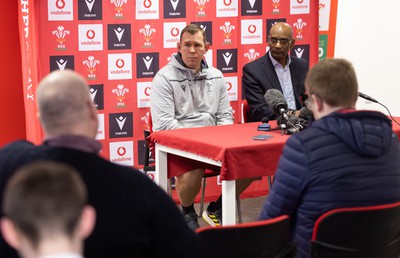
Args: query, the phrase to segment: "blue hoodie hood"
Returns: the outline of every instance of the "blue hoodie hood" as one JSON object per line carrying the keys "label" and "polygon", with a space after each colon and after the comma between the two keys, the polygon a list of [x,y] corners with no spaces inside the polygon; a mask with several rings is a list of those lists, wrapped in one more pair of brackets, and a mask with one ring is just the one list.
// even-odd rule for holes
{"label": "blue hoodie hood", "polygon": [[318,120],[313,123],[314,126],[326,131],[338,137],[344,142],[353,150],[360,155],[370,157],[379,157],[388,151],[393,137],[397,137],[392,131],[392,122],[383,113],[372,111],[358,111],[345,113],[340,111],[331,114]]}

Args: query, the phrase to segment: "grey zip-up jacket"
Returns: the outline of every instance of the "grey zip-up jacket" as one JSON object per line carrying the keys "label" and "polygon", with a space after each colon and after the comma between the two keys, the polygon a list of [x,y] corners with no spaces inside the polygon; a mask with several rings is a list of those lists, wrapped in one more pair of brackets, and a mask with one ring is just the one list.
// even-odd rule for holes
{"label": "grey zip-up jacket", "polygon": [[218,125],[233,124],[233,112],[229,102],[225,81],[221,72],[217,69],[213,67],[209,67],[203,59],[201,71],[195,76],[194,70],[183,66],[179,53],[171,58],[171,60],[166,66],[159,70],[153,79],[150,98],[150,107],[153,125],[153,131],[193,127],[211,126]]}

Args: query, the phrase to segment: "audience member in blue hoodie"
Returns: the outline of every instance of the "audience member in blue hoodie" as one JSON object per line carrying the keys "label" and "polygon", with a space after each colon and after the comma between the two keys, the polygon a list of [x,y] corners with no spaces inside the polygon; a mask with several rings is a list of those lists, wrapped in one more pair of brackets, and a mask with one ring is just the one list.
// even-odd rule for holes
{"label": "audience member in blue hoodie", "polygon": [[310,241],[315,223],[318,217],[327,211],[335,208],[344,207],[365,206],[391,203],[400,201],[400,149],[398,137],[393,133],[391,121],[384,114],[373,111],[355,111],[355,105],[358,95],[358,85],[356,75],[351,63],[343,59],[327,59],[321,61],[312,68],[307,75],[305,85],[309,97],[306,104],[312,111],[316,120],[310,127],[303,131],[290,137],[285,146],[276,172],[276,176],[271,191],[261,212],[260,219],[273,218],[283,214],[288,214],[291,218],[291,226],[293,239],[297,245],[297,257],[304,258],[309,256]]}

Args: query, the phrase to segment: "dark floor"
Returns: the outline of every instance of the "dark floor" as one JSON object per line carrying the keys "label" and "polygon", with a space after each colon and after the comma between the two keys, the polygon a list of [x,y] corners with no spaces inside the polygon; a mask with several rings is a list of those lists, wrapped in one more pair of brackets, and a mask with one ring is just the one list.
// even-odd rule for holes
{"label": "dark floor", "polygon": [[[240,206],[241,204],[242,222],[249,222],[256,221],[259,215],[261,209],[265,201],[266,197],[267,196],[260,196],[262,197],[258,197],[241,199]],[[201,218],[198,219],[200,226],[201,227],[209,225]],[[200,204],[195,204],[195,208],[198,215],[199,214],[200,206]],[[204,207],[207,208],[209,203],[205,203]]]}

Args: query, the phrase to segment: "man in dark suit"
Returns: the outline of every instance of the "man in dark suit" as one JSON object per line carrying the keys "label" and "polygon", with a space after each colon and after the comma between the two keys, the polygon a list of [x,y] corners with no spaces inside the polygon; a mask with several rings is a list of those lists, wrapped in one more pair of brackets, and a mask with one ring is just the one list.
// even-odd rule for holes
{"label": "man in dark suit", "polygon": [[[243,69],[242,86],[244,90],[244,94],[250,108],[249,121],[260,121],[264,118],[275,119],[276,115],[268,106],[264,98],[266,91],[270,89],[276,89],[281,91],[285,97],[288,103],[288,108],[294,110],[300,110],[303,106],[299,96],[305,93],[304,81],[308,68],[308,61],[289,55],[289,50],[293,48],[295,43],[291,26],[283,22],[278,22],[271,28],[268,42],[270,49],[264,56],[245,65]],[[298,117],[298,112],[295,113]]]}

